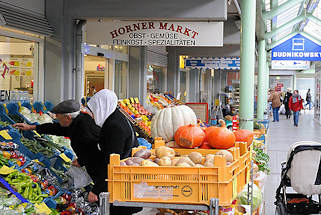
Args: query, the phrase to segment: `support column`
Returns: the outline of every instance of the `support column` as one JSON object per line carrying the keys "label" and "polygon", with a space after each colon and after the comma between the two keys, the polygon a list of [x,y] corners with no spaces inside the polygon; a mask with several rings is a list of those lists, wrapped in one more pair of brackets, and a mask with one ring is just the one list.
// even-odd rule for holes
{"label": "support column", "polygon": [[256,1],[243,0],[241,6],[242,4],[241,33],[241,59],[240,82],[240,128],[244,129],[253,130],[254,104],[254,80],[255,58],[255,33]]}
{"label": "support column", "polygon": [[266,91],[265,92],[266,78],[266,74],[265,76],[266,68],[266,57],[265,44],[265,40],[261,40],[260,42],[259,40],[259,47],[258,45],[259,51],[259,57],[258,61],[259,61],[258,81],[258,85],[257,104],[257,119],[259,120],[263,120],[264,114],[264,108],[265,100],[264,102]]}
{"label": "support column", "polygon": [[189,97],[189,102],[199,102],[199,72],[201,72],[197,69],[191,69],[189,72],[189,93],[188,91]]}
{"label": "support column", "polygon": [[266,83],[265,90],[266,88],[265,93],[265,107],[267,110],[268,106],[268,98],[269,100],[268,95],[268,91],[270,87],[269,78],[270,70],[268,65],[266,62],[266,71],[265,69],[266,75],[265,73],[266,77],[265,75],[266,81]]}
{"label": "support column", "polygon": [[176,47],[167,47],[168,55],[167,77],[167,91],[172,93],[175,97],[178,91],[179,69],[179,57],[176,50]]}

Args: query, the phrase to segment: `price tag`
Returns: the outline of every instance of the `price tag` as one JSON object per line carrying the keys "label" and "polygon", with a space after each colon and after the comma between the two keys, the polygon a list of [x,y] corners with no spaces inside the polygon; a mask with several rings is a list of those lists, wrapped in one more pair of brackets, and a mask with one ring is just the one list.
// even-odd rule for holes
{"label": "price tag", "polygon": [[12,168],[5,165],[3,165],[0,169],[0,174],[3,175],[7,175],[15,171],[17,171]]}
{"label": "price tag", "polygon": [[232,189],[233,195],[233,199],[235,199],[236,198],[238,193],[237,190],[237,177],[235,177],[235,179],[233,181],[233,191]]}
{"label": "price tag", "polygon": [[12,140],[12,137],[8,134],[8,130],[2,130],[1,129],[0,134],[5,140]]}
{"label": "price tag", "polygon": [[133,98],[130,98],[130,101],[133,105],[135,103]]}
{"label": "price tag", "polygon": [[139,104],[139,100],[138,97],[135,97],[134,99],[136,104]]}
{"label": "price tag", "polygon": [[39,137],[41,137],[41,135],[36,131],[33,132]]}
{"label": "price tag", "polygon": [[44,202],[37,204],[35,204],[36,212],[38,214],[44,214],[48,215],[52,213],[50,212],[52,212]]}
{"label": "price tag", "polygon": [[3,103],[4,109],[5,107],[5,111],[8,115],[8,110],[6,105],[7,104]]}
{"label": "price tag", "polygon": [[67,157],[64,153],[62,153],[59,155],[65,162],[70,163],[71,161],[71,159]]}

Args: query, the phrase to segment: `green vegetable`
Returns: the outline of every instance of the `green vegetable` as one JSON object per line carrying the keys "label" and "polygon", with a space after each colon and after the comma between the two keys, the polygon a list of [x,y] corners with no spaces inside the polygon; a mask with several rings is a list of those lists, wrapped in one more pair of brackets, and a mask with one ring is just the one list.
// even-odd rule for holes
{"label": "green vegetable", "polygon": [[3,127],[10,126],[10,123],[9,122],[1,121],[0,120],[0,125]]}
{"label": "green vegetable", "polygon": [[[252,207],[252,211],[255,211],[260,205],[262,201],[262,197],[263,198],[261,190],[254,184],[253,185],[253,196],[252,203],[253,203]],[[238,204],[243,205],[248,205],[248,185],[246,185],[243,190],[239,194],[237,198],[238,202]]]}
{"label": "green vegetable", "polygon": [[6,176],[5,180],[16,189],[18,193],[20,193],[23,197],[27,199],[32,203],[39,203],[43,201],[43,199],[49,196],[46,194],[42,194],[41,191],[39,184],[32,181],[32,180],[27,174],[16,171]]}
{"label": "green vegetable", "polygon": [[43,155],[47,157],[51,157],[54,156],[54,149],[50,147],[46,146],[45,146],[41,144],[43,142],[38,142],[34,140],[32,140],[22,137],[21,140],[22,144],[24,144],[31,152],[35,153],[39,153],[39,152],[43,154]]}
{"label": "green vegetable", "polygon": [[270,174],[270,168],[268,167],[268,163],[270,159],[269,155],[265,153],[264,152],[263,150],[255,147],[253,149],[255,152],[254,160],[257,164],[259,169],[259,171],[265,172],[266,174]]}

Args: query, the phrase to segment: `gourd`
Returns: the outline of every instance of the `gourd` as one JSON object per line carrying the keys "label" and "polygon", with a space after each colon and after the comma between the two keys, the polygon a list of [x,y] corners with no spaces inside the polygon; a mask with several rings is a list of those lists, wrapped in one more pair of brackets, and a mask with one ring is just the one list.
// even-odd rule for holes
{"label": "gourd", "polygon": [[203,130],[199,127],[194,125],[189,125],[181,126],[176,132],[174,138],[175,136],[175,142],[179,145],[184,148],[193,148],[201,146],[205,139],[205,134]]}
{"label": "gourd", "polygon": [[196,125],[197,123],[197,119],[195,114],[193,110],[187,106],[183,105],[179,105],[181,106],[168,107],[158,111],[153,118],[151,124],[151,128],[152,136],[155,137],[162,137],[166,143],[167,142],[170,141],[174,139],[174,135],[178,128],[185,125],[192,124]]}
{"label": "gourd", "polygon": [[254,133],[248,130],[242,129],[241,129],[239,130],[234,131],[234,136],[235,134],[236,141],[241,142],[246,142],[247,144],[247,146],[251,145],[252,141],[253,143]]}
{"label": "gourd", "polygon": [[221,127],[215,127],[209,128],[206,132],[206,137],[207,141],[212,148],[219,149],[227,149],[234,146],[235,142],[235,138],[236,140],[234,133],[225,127],[225,122],[222,120],[220,120]]}

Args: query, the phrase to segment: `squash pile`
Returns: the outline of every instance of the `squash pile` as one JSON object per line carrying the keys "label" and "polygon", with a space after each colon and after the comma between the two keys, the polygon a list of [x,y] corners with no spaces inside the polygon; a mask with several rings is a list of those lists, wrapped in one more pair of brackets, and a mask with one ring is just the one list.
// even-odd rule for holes
{"label": "squash pile", "polygon": [[221,150],[213,154],[208,154],[204,156],[200,153],[194,151],[186,155],[180,155],[175,152],[172,148],[165,146],[159,146],[152,154],[152,151],[147,149],[142,149],[136,152],[132,157],[128,158],[120,163],[121,166],[148,166],[152,167],[165,166],[188,167],[215,167],[215,156],[223,156],[226,160],[226,164],[229,165],[233,162],[233,157],[232,153],[226,150]]}

